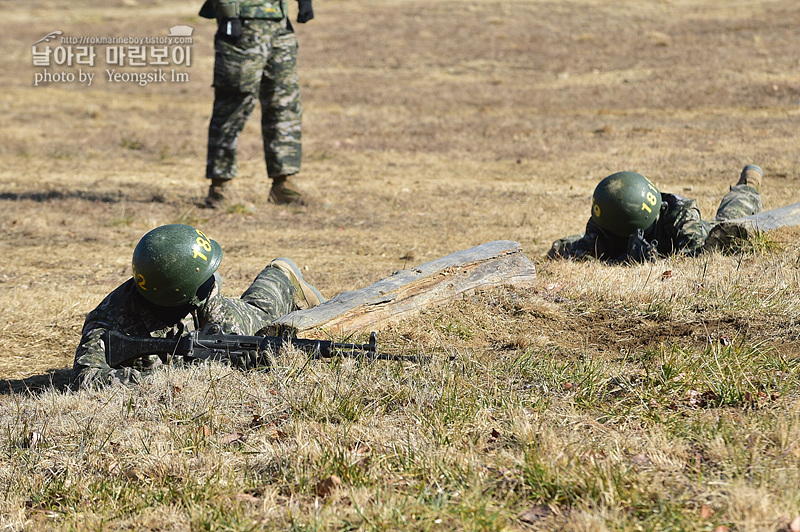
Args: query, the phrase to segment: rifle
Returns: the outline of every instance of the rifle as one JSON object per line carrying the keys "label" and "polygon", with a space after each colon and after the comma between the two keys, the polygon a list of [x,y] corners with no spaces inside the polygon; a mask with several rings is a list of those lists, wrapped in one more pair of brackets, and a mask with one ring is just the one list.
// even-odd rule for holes
{"label": "rifle", "polygon": [[373,360],[391,360],[413,362],[423,362],[425,357],[384,354],[377,352],[377,335],[372,331],[368,344],[338,343],[324,340],[302,339],[286,336],[254,336],[223,334],[219,332],[219,325],[209,324],[201,331],[194,331],[178,338],[148,338],[133,337],[117,331],[108,330],[104,335],[106,350],[106,360],[111,367],[118,368],[129,364],[138,358],[157,354],[166,365],[170,356],[180,356],[188,360],[205,360],[228,361],[233,364],[248,367],[268,365],[267,352],[277,353],[283,345],[291,345],[311,355],[313,359],[340,356]]}

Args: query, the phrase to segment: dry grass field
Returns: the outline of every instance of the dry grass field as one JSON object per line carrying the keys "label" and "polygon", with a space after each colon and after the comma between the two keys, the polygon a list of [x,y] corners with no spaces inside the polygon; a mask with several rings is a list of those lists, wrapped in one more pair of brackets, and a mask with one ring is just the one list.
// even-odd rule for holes
{"label": "dry grass field", "polygon": [[[582,231],[596,181],[617,170],[634,170],[649,176],[661,190],[695,197],[708,218],[745,163],[757,163],[765,170],[764,207],[773,208],[800,201],[800,6],[795,0],[648,0],[636,3],[611,0],[316,0],[314,21],[296,27],[304,111],[304,160],[300,183],[317,199],[313,207],[283,208],[266,204],[268,190],[256,110],[240,141],[240,176],[233,182],[242,206],[220,212],[203,209],[206,132],[212,103],[213,23],[197,17],[200,3],[165,0],[74,0],[67,6],[53,0],[0,1],[3,84],[0,157],[0,528],[12,530],[342,530],[800,530],[800,273],[800,231],[787,229],[759,238],[735,254],[666,259],[636,267],[544,260],[553,239]],[[492,240],[518,240],[538,270],[534,288],[482,290],[380,331],[383,351],[432,355],[430,364],[310,362],[300,353],[288,353],[271,372],[241,372],[219,365],[164,370],[134,389],[73,392],[65,387],[85,314],[128,276],[135,241],[157,224],[195,224],[224,246],[223,290],[238,295],[272,257],[290,256],[326,297],[366,286],[396,271]],[[50,65],[48,74],[74,74],[77,80],[34,84],[45,67],[34,65],[33,44],[54,30],[69,36],[165,36],[172,25],[194,27],[190,66],[174,67],[187,78],[145,85],[108,81],[106,69],[146,73],[151,67],[108,67],[103,44],[94,65]],[[80,82],[79,73],[94,73],[92,86]]]}

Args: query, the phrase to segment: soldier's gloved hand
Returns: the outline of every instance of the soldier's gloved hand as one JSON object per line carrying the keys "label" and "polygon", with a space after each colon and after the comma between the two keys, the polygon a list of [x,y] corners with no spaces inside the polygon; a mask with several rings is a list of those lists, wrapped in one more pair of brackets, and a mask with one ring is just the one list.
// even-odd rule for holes
{"label": "soldier's gloved hand", "polygon": [[218,24],[218,32],[222,37],[231,42],[236,42],[242,36],[242,26],[240,18],[220,18]]}
{"label": "soldier's gloved hand", "polygon": [[298,6],[299,10],[297,20],[300,23],[304,23],[314,18],[314,15],[312,7],[312,0],[298,0]]}
{"label": "soldier's gloved hand", "polygon": [[255,368],[258,364],[258,351],[254,350],[250,351],[244,351],[236,357],[231,359],[231,364],[241,370],[246,370]]}
{"label": "soldier's gloved hand", "polygon": [[115,370],[107,376],[108,382],[109,384],[120,385],[133,385],[138,384],[141,380],[141,375],[139,371],[130,367],[123,367]]}
{"label": "soldier's gloved hand", "polygon": [[637,232],[629,237],[627,247],[627,256],[633,261],[638,262],[655,261],[658,257],[657,247],[658,243],[656,240],[649,242],[645,239],[643,230],[639,229]]}

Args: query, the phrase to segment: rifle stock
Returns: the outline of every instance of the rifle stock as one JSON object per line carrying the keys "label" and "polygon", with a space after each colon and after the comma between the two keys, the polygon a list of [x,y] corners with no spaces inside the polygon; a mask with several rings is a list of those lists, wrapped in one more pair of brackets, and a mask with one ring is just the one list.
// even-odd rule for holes
{"label": "rifle stock", "polygon": [[188,335],[177,339],[141,337],[133,337],[117,331],[106,331],[104,338],[106,353],[106,360],[111,367],[118,368],[129,364],[138,358],[151,355],[159,355],[166,364],[167,355],[180,354],[186,350],[185,344],[192,340]]}

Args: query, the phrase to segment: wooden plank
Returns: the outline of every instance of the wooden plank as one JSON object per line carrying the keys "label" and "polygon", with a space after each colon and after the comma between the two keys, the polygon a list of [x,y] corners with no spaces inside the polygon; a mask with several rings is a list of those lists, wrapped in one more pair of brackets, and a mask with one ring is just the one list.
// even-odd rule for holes
{"label": "wooden plank", "polygon": [[784,227],[795,226],[800,225],[800,202],[786,206],[769,210],[750,216],[726,221],[725,224],[736,225],[741,225],[759,231],[767,231]]}
{"label": "wooden plank", "polygon": [[452,300],[459,295],[479,287],[488,287],[501,285],[528,286],[533,283],[535,276],[534,264],[523,254],[520,243],[510,241],[494,241],[449,255],[394,274],[362,289],[344,292],[316,307],[294,312],[276,320],[277,325],[294,327],[300,334],[316,329],[332,333],[347,333],[376,330],[398,320],[410,317],[422,309]]}
{"label": "wooden plank", "polygon": [[712,228],[710,235],[704,247],[708,250],[729,248],[737,239],[745,239],[756,233],[800,225],[800,202],[786,206],[769,210],[749,216],[725,221]]}

